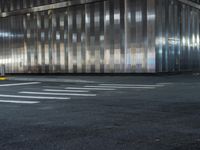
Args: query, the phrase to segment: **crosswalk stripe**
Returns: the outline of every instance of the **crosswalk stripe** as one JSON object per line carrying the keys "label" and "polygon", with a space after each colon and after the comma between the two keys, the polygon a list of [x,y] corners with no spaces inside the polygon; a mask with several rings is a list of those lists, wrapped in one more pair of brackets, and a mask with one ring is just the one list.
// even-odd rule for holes
{"label": "crosswalk stripe", "polygon": [[91,88],[81,87],[83,88],[79,87],[81,88],[77,87],[67,87],[64,89],[75,90],[87,90],[96,91],[94,90],[99,91],[113,91],[117,89],[107,88]]}
{"label": "crosswalk stripe", "polygon": [[65,90],[51,89],[45,89],[42,91],[51,92],[68,92],[77,93],[75,92],[80,93],[86,93],[90,91],[78,90]]}
{"label": "crosswalk stripe", "polygon": [[162,87],[165,85],[160,84],[150,85],[136,84],[98,84],[101,86],[117,86],[130,87]]}
{"label": "crosswalk stripe", "polygon": [[157,85],[165,85],[163,86],[168,85],[174,84],[170,82],[168,83],[157,83]]}
{"label": "crosswalk stripe", "polygon": [[82,96],[91,97],[89,96],[93,97],[91,96],[96,96],[96,94],[85,94],[71,93],[56,93],[42,92],[28,92],[24,91],[22,92],[18,92],[21,94],[27,94],[42,95],[51,95],[66,96]]}
{"label": "crosswalk stripe", "polygon": [[10,103],[23,104],[36,104],[41,102],[38,101],[21,101],[7,100],[0,100],[0,103]]}
{"label": "crosswalk stripe", "polygon": [[57,100],[67,100],[71,98],[67,97],[47,97],[33,96],[29,96],[15,95],[6,95],[0,94],[0,97],[13,98],[17,98],[32,99],[42,99]]}
{"label": "crosswalk stripe", "polygon": [[67,86],[43,86],[43,88],[44,88],[53,89],[51,88],[56,89],[62,89],[66,87]]}
{"label": "crosswalk stripe", "polygon": [[29,85],[40,84],[40,82],[28,82],[26,83],[22,83],[8,84],[1,84],[0,87],[7,87],[12,86],[16,86]]}
{"label": "crosswalk stripe", "polygon": [[126,86],[128,87],[122,86],[85,86],[83,87],[90,88],[111,88],[115,89],[113,88],[120,89],[154,89],[157,87],[136,87]]}

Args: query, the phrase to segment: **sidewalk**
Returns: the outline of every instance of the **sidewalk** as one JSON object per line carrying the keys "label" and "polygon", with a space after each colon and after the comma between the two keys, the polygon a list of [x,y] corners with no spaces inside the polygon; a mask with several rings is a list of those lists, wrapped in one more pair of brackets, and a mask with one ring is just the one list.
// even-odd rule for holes
{"label": "sidewalk", "polygon": [[43,82],[57,82],[72,83],[95,83],[95,81],[88,80],[84,80],[79,78],[77,80],[77,77],[61,76],[8,76],[8,79],[12,81],[28,81]]}

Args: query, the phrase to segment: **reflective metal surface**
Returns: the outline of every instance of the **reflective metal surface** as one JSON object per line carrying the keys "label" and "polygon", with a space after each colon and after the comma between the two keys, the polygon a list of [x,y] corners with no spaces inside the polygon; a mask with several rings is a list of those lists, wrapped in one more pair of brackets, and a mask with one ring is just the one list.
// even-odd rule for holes
{"label": "reflective metal surface", "polygon": [[[10,3],[4,0],[0,1],[8,4],[1,5],[1,12],[7,13],[7,17],[3,16],[0,19],[0,64],[5,64],[7,73],[129,73],[170,72],[186,70],[200,69],[199,34],[199,10],[183,3],[177,0],[100,0],[94,2],[94,0],[61,1],[30,1],[24,0],[23,2],[14,0]],[[15,11],[23,7],[22,11]],[[59,4],[67,4],[62,6]]]}
{"label": "reflective metal surface", "polygon": [[199,33],[200,21],[200,14],[199,10],[190,6],[175,0],[157,0],[156,7],[156,14],[157,18],[156,23],[157,30],[156,31],[156,68],[157,72],[168,72],[181,71],[185,71],[200,70],[200,44],[199,37],[200,31]]}
{"label": "reflective metal surface", "polygon": [[58,0],[50,1],[52,0],[47,1],[43,1],[39,0],[32,1],[24,0],[24,2],[20,1],[12,0],[1,0],[0,3],[0,17],[6,17],[14,15],[19,15],[32,12],[45,11],[45,10],[62,8],[71,6],[76,5],[86,4],[89,3],[93,2],[97,2],[101,1],[102,2],[106,0]]}

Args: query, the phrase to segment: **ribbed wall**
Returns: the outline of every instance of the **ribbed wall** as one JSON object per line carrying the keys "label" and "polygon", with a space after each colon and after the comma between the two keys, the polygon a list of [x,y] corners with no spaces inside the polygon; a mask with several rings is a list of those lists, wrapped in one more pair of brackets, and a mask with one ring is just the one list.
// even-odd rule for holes
{"label": "ribbed wall", "polygon": [[181,3],[175,0],[157,0],[156,3],[156,17],[157,15],[156,24],[156,67],[157,72],[166,72],[183,71],[187,71],[200,70],[200,41],[199,37],[200,31],[199,33],[200,25],[200,11],[187,5]]}
{"label": "ribbed wall", "polygon": [[[9,16],[4,18],[0,18],[0,64],[5,64],[7,73],[146,73],[200,70],[200,43],[199,39],[200,11],[176,0],[103,0],[102,1],[76,5],[62,8],[42,11],[37,12],[34,8],[28,14],[27,11],[22,11],[18,14],[14,16]],[[9,11],[36,6],[63,1],[47,1],[26,1],[26,5],[20,1],[13,1],[9,4],[5,5],[1,5],[1,11]],[[1,3],[5,3],[9,1],[1,1]],[[2,8],[7,6],[9,8]],[[20,13],[27,12],[24,14]]]}
{"label": "ribbed wall", "polygon": [[92,73],[113,73],[118,72],[122,73],[131,72],[155,72],[155,0],[110,0],[105,1],[85,4],[59,9],[37,12],[28,13],[23,15],[11,16],[4,18],[0,18],[0,64],[6,64],[6,72],[13,73]]}
{"label": "ribbed wall", "polygon": [[[0,12],[9,12],[18,10],[23,9],[39,6],[48,4],[52,4],[54,3],[67,1],[69,0],[0,0]],[[78,0],[74,0],[76,1]]]}

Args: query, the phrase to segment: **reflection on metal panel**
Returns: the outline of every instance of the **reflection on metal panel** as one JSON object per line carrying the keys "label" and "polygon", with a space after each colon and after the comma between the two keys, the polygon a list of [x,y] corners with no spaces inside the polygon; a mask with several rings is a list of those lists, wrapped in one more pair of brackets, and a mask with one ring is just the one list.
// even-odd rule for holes
{"label": "reflection on metal panel", "polygon": [[[28,13],[0,18],[0,64],[5,64],[7,73],[140,73],[186,71],[189,70],[196,70],[200,68],[199,32],[200,16],[199,10],[175,0],[104,0],[96,2],[76,5],[68,7],[59,8],[40,11],[28,12]],[[0,7],[1,12],[12,11],[22,8],[26,8],[44,5],[46,1],[28,1],[16,0],[8,4],[7,1],[0,1],[6,4]],[[63,2],[61,0],[51,2]]]}
{"label": "reflection on metal panel", "polygon": [[157,15],[156,24],[157,29],[156,32],[156,68],[157,72],[170,72],[200,70],[200,65],[199,36],[200,14],[199,10],[191,7],[183,3],[181,3],[175,0],[157,0],[156,7],[156,17]]}
{"label": "reflection on metal panel", "polygon": [[124,69],[128,72],[154,72],[155,70],[155,34],[154,36],[155,28],[155,1],[153,0],[137,0],[133,1],[129,0],[125,0],[126,10],[125,27],[125,65],[126,69]]}

